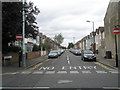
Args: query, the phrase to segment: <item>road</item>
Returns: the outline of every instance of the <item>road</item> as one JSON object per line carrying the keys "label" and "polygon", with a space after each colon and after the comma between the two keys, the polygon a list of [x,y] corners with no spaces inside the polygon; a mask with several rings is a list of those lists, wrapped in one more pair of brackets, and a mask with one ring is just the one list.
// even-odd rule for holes
{"label": "road", "polygon": [[35,66],[23,71],[15,73],[3,75],[3,88],[9,87],[14,88],[45,88],[43,89],[52,88],[104,88],[108,89],[110,88],[114,88],[118,87],[118,71],[114,69],[112,69],[103,65],[98,62],[82,61],[80,56],[76,56],[71,53],[68,51],[67,51],[64,53],[59,57],[55,59],[48,59],[43,62],[36,65]]}

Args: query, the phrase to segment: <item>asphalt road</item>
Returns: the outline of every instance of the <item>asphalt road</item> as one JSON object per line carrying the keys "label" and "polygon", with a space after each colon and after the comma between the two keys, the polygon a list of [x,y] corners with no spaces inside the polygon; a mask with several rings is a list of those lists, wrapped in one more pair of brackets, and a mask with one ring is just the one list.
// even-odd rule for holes
{"label": "asphalt road", "polygon": [[43,89],[56,88],[102,88],[107,89],[112,88],[113,90],[118,87],[118,71],[105,66],[97,62],[83,61],[82,61],[80,56],[76,56],[71,53],[68,51],[67,51],[64,53],[59,57],[55,59],[48,59],[43,62],[36,65],[35,66],[23,71],[16,73],[9,74],[5,75],[3,75],[3,80],[2,85],[3,83],[3,88],[24,88],[28,89],[35,88]]}

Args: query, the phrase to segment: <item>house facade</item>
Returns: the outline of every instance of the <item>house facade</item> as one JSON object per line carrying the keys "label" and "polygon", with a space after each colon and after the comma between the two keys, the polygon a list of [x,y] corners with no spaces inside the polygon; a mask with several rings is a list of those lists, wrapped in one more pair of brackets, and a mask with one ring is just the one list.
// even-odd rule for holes
{"label": "house facade", "polygon": [[[110,0],[110,2],[108,6],[104,20],[104,24],[105,28],[104,27],[105,31],[105,51],[110,51],[112,53],[112,57],[115,57],[116,52],[115,49],[116,49],[115,42],[115,34],[113,34],[113,29],[116,28],[114,27],[118,25],[119,27],[117,28],[120,28],[119,24],[120,26],[120,0]],[[120,62],[120,34],[118,34],[117,36],[116,34],[117,44],[118,48],[117,49],[119,60]]]}

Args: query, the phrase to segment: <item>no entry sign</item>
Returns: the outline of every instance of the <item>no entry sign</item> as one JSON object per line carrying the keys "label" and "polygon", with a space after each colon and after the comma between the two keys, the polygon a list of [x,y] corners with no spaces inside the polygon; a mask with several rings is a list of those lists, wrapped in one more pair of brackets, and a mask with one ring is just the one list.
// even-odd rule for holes
{"label": "no entry sign", "polygon": [[17,34],[16,37],[17,40],[22,40],[22,34]]}
{"label": "no entry sign", "polygon": [[113,31],[114,34],[119,34],[120,33],[120,29],[118,28],[114,28]]}

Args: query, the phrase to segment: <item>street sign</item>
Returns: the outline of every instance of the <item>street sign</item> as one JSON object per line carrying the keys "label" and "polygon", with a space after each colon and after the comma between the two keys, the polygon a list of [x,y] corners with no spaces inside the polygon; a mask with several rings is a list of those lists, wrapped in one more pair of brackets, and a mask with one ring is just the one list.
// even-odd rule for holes
{"label": "street sign", "polygon": [[17,40],[22,40],[22,34],[17,34],[16,37]]}
{"label": "street sign", "polygon": [[119,34],[120,33],[120,29],[118,28],[114,28],[113,31],[114,34]]}

